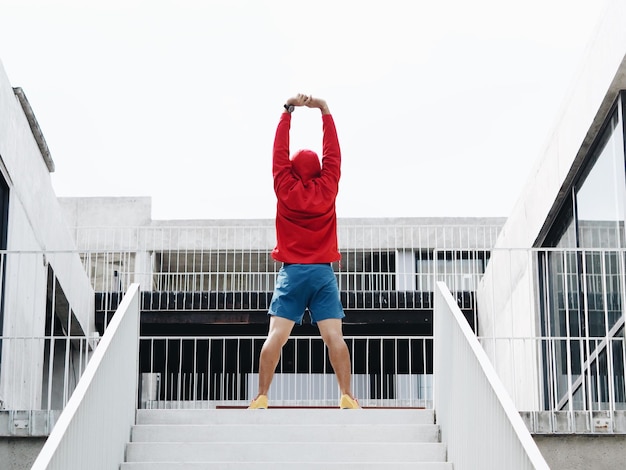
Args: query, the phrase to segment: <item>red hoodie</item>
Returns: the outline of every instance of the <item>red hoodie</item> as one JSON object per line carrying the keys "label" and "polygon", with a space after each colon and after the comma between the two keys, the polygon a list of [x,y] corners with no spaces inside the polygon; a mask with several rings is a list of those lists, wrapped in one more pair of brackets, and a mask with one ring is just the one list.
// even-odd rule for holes
{"label": "red hoodie", "polygon": [[321,169],[317,154],[309,150],[302,150],[295,153],[290,161],[289,154],[289,137],[291,113],[283,113],[278,124],[273,149],[273,166],[274,188],[278,199],[277,206],[276,225],[277,245],[272,253],[274,259],[280,262],[309,264],[334,262],[341,258],[338,249],[335,204],[340,176],[341,153],[333,119],[330,114],[322,115],[323,127],[323,155]]}

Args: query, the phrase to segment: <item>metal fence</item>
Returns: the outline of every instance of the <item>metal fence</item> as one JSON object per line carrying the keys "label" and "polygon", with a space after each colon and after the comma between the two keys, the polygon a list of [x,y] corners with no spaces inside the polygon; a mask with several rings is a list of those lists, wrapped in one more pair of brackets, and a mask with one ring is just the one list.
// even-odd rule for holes
{"label": "metal fence", "polygon": [[25,411],[42,411],[47,412],[29,416],[16,415],[9,418],[16,426],[10,428],[10,433],[18,435],[33,435],[45,433],[58,414],[49,412],[64,408],[84,371],[99,340],[94,324],[94,293],[77,252],[14,252],[0,251],[0,324],[4,333],[0,338],[0,410]]}
{"label": "metal fence", "polygon": [[[225,311],[267,310],[279,265],[271,259],[270,251],[274,243],[274,227],[270,225],[199,228],[182,227],[102,230],[76,229],[81,251],[0,251],[0,321],[5,335],[0,337],[0,409],[55,411],[64,407],[81,377],[100,338],[93,318],[104,318],[104,325],[109,323],[131,281],[150,287],[140,294],[142,311],[166,310],[172,312],[188,310]],[[431,280],[437,261],[431,246],[450,247],[449,253],[465,268],[473,246],[483,249],[494,242],[499,226],[368,226],[346,225],[340,228],[342,261],[334,265],[345,309],[369,310],[392,309],[415,310],[432,308]],[[355,382],[368,400],[401,400],[398,389],[428,388],[427,379],[404,378],[388,372],[369,378],[355,370]],[[473,271],[472,288],[478,281],[482,267]],[[361,340],[355,340],[355,360],[360,357]],[[32,434],[35,430],[31,422],[24,434]],[[428,395],[420,392],[418,400],[428,400]],[[46,418],[45,430],[52,426],[51,418]],[[464,255],[452,247],[465,248]],[[372,373],[374,369],[360,368]]]}
{"label": "metal fence", "polygon": [[549,248],[524,250],[493,249],[490,261],[476,293],[476,307],[480,342],[518,408],[523,411],[529,427],[537,432],[626,433],[626,403],[624,326],[626,298],[626,251],[602,249],[566,249]]}
{"label": "metal fence", "polygon": [[[140,341],[140,406],[144,408],[205,408],[229,405],[243,406],[256,396],[258,381],[258,365],[260,350],[266,337],[142,337]],[[433,343],[431,337],[368,337],[345,337],[352,357],[352,384],[354,392],[363,406],[432,407],[432,353]],[[291,336],[283,349],[269,395],[272,406],[337,406],[340,395],[324,343],[320,337]]]}
{"label": "metal fence", "polygon": [[[625,402],[626,398],[624,327],[626,296],[626,250],[488,249],[498,228],[432,227],[348,227],[343,235],[343,261],[335,267],[345,309],[382,310],[432,310],[435,281],[445,282],[465,315],[477,331],[482,345],[519,409],[530,414],[529,423],[538,429],[626,432]],[[135,231],[131,241],[114,240],[111,244],[126,244],[127,251],[33,252],[0,252],[0,300],[5,336],[0,337],[0,409],[55,410],[65,405],[99,340],[92,322],[95,312],[106,313],[109,321],[130,281],[142,281],[153,290],[141,294],[141,310],[255,310],[266,311],[271,295],[270,289],[278,268],[269,255],[271,226],[244,236],[251,227],[219,228],[196,231],[186,228]],[[142,369],[148,383],[159,383],[158,397],[153,402],[201,401],[246,400],[256,380],[254,367],[239,364],[234,371],[208,368],[202,372],[194,367],[172,376],[172,356],[168,356],[168,374],[154,363]],[[355,365],[354,378],[359,395],[374,406],[387,402],[428,405],[429,372],[378,371],[371,361],[379,354],[372,345],[398,341],[398,352],[390,353],[381,345],[386,363],[393,354],[401,354],[405,338],[375,337],[363,348],[364,338],[352,338],[349,343]],[[277,374],[277,390],[284,390],[275,401],[334,400],[330,392],[303,393],[331,377],[330,369],[319,371],[312,361],[312,367]],[[309,349],[321,358],[325,353],[318,339],[292,339],[299,358]],[[216,349],[219,342],[230,358],[233,338],[198,338],[195,348]],[[410,363],[428,371],[430,345],[425,338],[414,338],[423,345],[411,344],[411,351],[427,351]],[[153,350],[173,351],[175,342],[187,352],[189,339],[153,339]],[[242,358],[260,348],[261,338],[241,338]],[[176,274],[188,284],[163,284],[159,279]],[[220,378],[221,373],[225,390],[214,389]],[[185,386],[196,392],[184,395]],[[543,412],[553,413],[547,418],[538,415]],[[404,390],[412,395],[407,403]]]}
{"label": "metal fence", "polygon": [[2,385],[3,408],[9,407],[16,410],[60,410],[64,408],[82,375],[93,353],[93,349],[99,338],[89,338],[81,336],[9,337],[3,336],[0,340],[3,352]]}
{"label": "metal fence", "polygon": [[[95,291],[101,294],[98,305],[103,309],[115,308],[115,298],[109,294],[120,292],[131,282],[140,282],[144,292],[144,310],[232,310],[267,309],[277,273],[281,265],[272,259],[271,252],[275,243],[273,224],[202,227],[80,228],[75,229],[78,245],[84,251],[83,260]],[[344,223],[339,225],[338,233],[341,261],[333,264],[346,310],[400,309],[405,310],[432,309],[433,275],[438,265],[449,272],[448,276],[457,276],[454,282],[467,293],[474,291],[488,259],[488,253],[500,230],[500,225],[363,225]],[[432,255],[435,249],[442,250],[438,256]]]}

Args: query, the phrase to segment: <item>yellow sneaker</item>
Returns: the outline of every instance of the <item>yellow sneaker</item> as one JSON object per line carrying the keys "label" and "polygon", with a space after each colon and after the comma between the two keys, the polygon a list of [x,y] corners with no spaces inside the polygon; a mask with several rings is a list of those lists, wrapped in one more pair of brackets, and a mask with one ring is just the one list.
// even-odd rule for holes
{"label": "yellow sneaker", "polygon": [[354,399],[345,393],[344,395],[342,395],[340,400],[339,407],[342,409],[360,409],[361,407],[356,399]]}
{"label": "yellow sneaker", "polygon": [[259,395],[257,398],[252,401],[248,408],[249,409],[267,409],[268,407],[268,399],[266,395]]}

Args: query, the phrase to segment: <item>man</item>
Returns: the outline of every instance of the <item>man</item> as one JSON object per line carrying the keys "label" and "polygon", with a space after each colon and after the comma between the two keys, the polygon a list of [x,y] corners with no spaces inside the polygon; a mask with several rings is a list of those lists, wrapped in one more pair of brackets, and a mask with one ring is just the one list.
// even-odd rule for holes
{"label": "man", "polygon": [[[267,395],[282,349],[296,323],[301,324],[304,313],[308,308],[312,323],[317,325],[328,350],[331,363],[337,378],[341,394],[339,406],[344,409],[361,408],[351,392],[351,372],[349,352],[342,333],[342,319],[345,315],[340,300],[337,283],[331,263],[340,260],[337,241],[335,202],[340,174],[341,154],[333,119],[325,100],[299,94],[287,100],[277,128],[273,150],[273,167],[274,187],[277,198],[276,230],[277,244],[272,253],[273,258],[283,264],[278,274],[272,300],[269,308],[270,322],[268,336],[262,348],[260,356],[258,396],[251,402],[250,409],[264,409],[268,407]],[[320,109],[323,123],[323,157],[321,166],[317,154],[310,150],[300,150],[289,159],[289,135],[292,112],[302,106]]]}

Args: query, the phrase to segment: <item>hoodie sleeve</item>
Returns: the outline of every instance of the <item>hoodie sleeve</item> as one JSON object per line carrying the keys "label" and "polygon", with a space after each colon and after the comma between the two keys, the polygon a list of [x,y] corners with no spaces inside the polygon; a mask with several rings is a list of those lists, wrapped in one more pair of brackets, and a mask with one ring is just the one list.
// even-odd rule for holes
{"label": "hoodie sleeve", "polygon": [[340,178],[341,157],[341,153],[335,125],[331,114],[322,115],[323,127],[323,144],[322,167],[322,177],[335,187],[335,192]]}
{"label": "hoodie sleeve", "polygon": [[282,113],[280,119],[276,132],[273,149],[273,174],[275,191],[277,191],[280,181],[284,178],[285,174],[290,174],[291,170],[290,171],[291,166],[289,158],[289,138],[291,115],[290,113]]}

